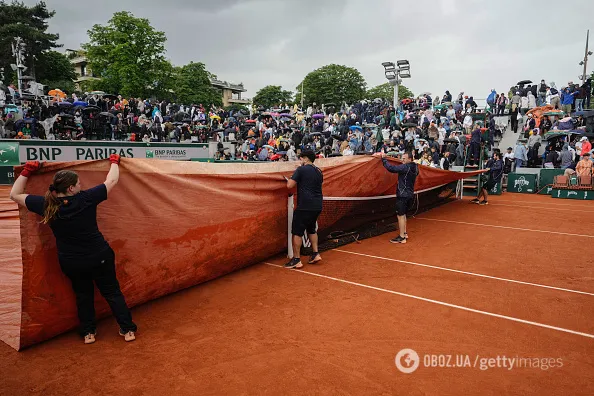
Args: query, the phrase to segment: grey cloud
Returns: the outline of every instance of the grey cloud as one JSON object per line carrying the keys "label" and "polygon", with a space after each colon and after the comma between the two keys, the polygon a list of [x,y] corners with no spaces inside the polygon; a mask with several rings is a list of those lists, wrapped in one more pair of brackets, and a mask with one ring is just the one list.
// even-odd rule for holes
{"label": "grey cloud", "polygon": [[166,56],[179,65],[193,60],[204,62],[209,70],[226,80],[244,83],[250,96],[266,84],[282,85],[286,89],[293,90],[308,72],[329,63],[345,64],[359,69],[370,87],[385,82],[381,61],[407,59],[411,62],[412,78],[404,82],[415,92],[429,91],[441,95],[446,88],[455,93],[462,91],[480,98],[486,96],[492,87],[504,92],[519,79],[529,78],[536,81],[542,78],[564,84],[570,80],[576,81],[582,69],[577,65],[582,56],[586,29],[590,27],[594,3],[590,0],[575,0],[561,4],[552,0],[535,2],[504,0],[489,2],[481,0],[430,0],[411,2],[388,0],[230,0],[208,1],[174,0],[167,2],[152,0],[103,0],[98,7],[89,1],[49,1],[47,6],[56,10],[56,15],[50,24],[50,30],[60,33],[60,41],[68,48],[76,48],[87,39],[86,31],[95,23],[105,24],[114,12],[125,9],[150,20],[154,27],[165,32],[168,38]]}

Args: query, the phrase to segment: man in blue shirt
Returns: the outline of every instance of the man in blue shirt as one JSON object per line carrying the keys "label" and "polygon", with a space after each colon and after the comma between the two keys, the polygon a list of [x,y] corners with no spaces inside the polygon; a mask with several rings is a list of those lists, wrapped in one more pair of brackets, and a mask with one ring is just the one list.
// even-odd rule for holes
{"label": "man in blue shirt", "polygon": [[396,208],[400,235],[389,242],[394,243],[406,243],[408,238],[406,227],[407,223],[406,213],[408,208],[414,199],[414,185],[419,172],[417,164],[413,160],[413,155],[409,152],[405,152],[402,157],[403,164],[399,165],[391,165],[385,158],[385,153],[377,153],[373,156],[378,156],[382,158],[383,165],[389,172],[398,174],[397,197],[397,204]]}

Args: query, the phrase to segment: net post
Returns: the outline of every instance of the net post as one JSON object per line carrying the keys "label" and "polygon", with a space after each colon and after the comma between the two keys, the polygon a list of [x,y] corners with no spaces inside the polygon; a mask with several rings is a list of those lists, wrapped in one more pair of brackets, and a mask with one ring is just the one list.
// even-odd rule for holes
{"label": "net post", "polygon": [[287,228],[288,234],[287,232],[288,238],[288,246],[287,257],[292,260],[293,256],[292,236],[291,232],[292,228],[292,223],[294,207],[294,203],[293,196],[289,194],[287,202],[288,216],[288,230]]}

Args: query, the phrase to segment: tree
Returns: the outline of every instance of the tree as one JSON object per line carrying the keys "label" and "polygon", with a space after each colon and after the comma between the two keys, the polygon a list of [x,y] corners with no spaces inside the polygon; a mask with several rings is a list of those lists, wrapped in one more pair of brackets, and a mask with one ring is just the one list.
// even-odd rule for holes
{"label": "tree", "polygon": [[59,88],[68,93],[74,92],[74,81],[76,78],[76,74],[73,66],[67,56],[61,53],[54,51],[47,51],[40,54],[37,61],[37,81],[42,84],[47,85],[49,89]]}
{"label": "tree", "polygon": [[[45,2],[41,1],[35,5],[28,7],[24,3],[15,0],[9,4],[3,0],[0,0],[0,69],[4,69],[5,79],[11,76],[11,69],[10,64],[15,62],[11,47],[15,37],[21,37],[26,45],[25,54],[25,63],[28,68],[26,74],[36,77],[36,61],[43,52],[60,46],[57,42],[59,35],[46,32],[48,27],[48,20],[54,16],[56,12],[48,10]],[[16,82],[8,80],[4,82]]]}
{"label": "tree", "polygon": [[170,78],[173,70],[171,64],[164,58],[166,37],[164,33],[154,29],[146,18],[137,18],[130,12],[123,11],[115,13],[106,26],[96,25],[88,31],[89,43],[83,44],[91,70],[102,79],[96,83],[96,87],[111,93],[139,97],[161,96],[168,90],[161,82]]}
{"label": "tree", "polygon": [[204,63],[196,63],[192,62],[176,69],[174,78],[175,94],[177,101],[186,104],[202,104],[206,107],[211,105],[222,106],[222,96],[219,90],[211,86],[211,80],[214,76],[207,71]]}
{"label": "tree", "polygon": [[[370,89],[366,93],[366,99],[371,100],[378,98],[384,99],[390,102],[394,101],[393,100],[394,94],[394,86],[387,82]],[[413,94],[408,88],[402,85],[399,85],[398,93],[399,95],[399,100],[406,98],[412,98]]]}
{"label": "tree", "polygon": [[[304,104],[307,105],[315,103],[319,105],[327,103],[335,103],[337,106],[344,102],[351,104],[364,98],[366,90],[366,82],[360,73],[357,69],[341,65],[331,64],[310,72],[303,80]],[[296,87],[297,93],[295,100],[297,103],[301,103],[301,83]]]}
{"label": "tree", "polygon": [[262,106],[267,109],[268,109],[276,105],[278,105],[291,102],[293,95],[291,91],[282,90],[281,86],[268,85],[258,91],[253,99],[253,103],[257,106]]}

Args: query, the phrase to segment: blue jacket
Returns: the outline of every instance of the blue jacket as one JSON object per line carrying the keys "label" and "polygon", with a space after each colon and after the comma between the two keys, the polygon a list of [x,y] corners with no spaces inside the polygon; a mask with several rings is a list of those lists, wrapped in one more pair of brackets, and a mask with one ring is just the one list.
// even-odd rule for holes
{"label": "blue jacket", "polygon": [[572,93],[570,93],[568,89],[565,89],[562,94],[561,97],[561,104],[564,105],[569,105],[573,104],[574,98],[574,97],[576,94],[576,92]]}
{"label": "blue jacket", "polygon": [[397,191],[397,197],[404,198],[414,198],[414,187],[417,175],[418,175],[419,171],[417,164],[413,162],[405,164],[397,165],[391,165],[385,158],[382,161],[385,168],[390,172],[399,174],[398,180]]}

